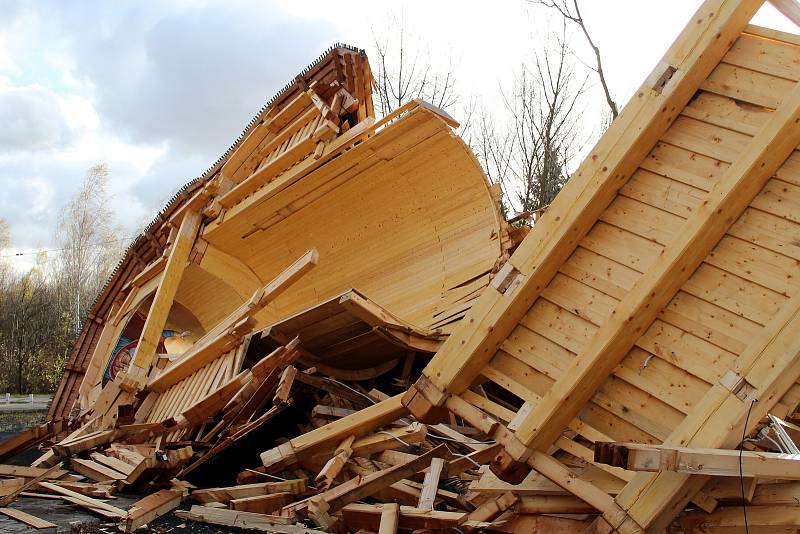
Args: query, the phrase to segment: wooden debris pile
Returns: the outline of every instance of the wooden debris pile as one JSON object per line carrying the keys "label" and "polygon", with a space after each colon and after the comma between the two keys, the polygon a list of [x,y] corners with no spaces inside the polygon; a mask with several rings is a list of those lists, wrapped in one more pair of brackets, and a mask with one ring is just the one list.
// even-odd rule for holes
{"label": "wooden debris pile", "polygon": [[[376,122],[370,96],[371,76],[364,54],[349,48],[333,48],[266,107],[227,154],[164,212],[130,251],[94,308],[51,408],[52,421],[0,445],[0,459],[37,445],[44,454],[30,467],[0,466],[2,504],[34,496],[63,499],[116,522],[128,532],[185,503],[180,518],[271,532],[648,532],[795,532],[800,526],[800,456],[797,408],[800,403],[800,151],[800,36],[750,25],[761,0],[706,0],[667,53],[529,233],[511,230],[499,216],[496,194],[444,111],[415,100]],[[113,505],[114,492],[138,492],[142,499],[125,509]],[[775,6],[797,23],[800,6],[795,0],[773,0]]]}

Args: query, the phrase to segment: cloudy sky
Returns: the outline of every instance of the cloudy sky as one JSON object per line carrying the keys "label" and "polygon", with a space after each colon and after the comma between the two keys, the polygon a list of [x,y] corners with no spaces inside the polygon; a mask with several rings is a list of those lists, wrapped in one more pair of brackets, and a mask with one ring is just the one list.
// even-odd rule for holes
{"label": "cloudy sky", "polygon": [[[428,51],[433,68],[446,69],[451,65],[458,81],[458,90],[493,110],[518,65],[538,47],[555,21],[546,11],[523,0],[467,1],[394,1],[226,0],[120,1],[0,0],[0,214],[11,226],[15,264],[22,270],[31,264],[36,248],[53,248],[54,225],[61,205],[76,191],[87,169],[98,162],[109,165],[112,205],[119,223],[128,235],[149,218],[178,187],[203,172],[227,148],[262,104],[330,45],[340,41],[372,51],[374,39],[401,20],[423,55]],[[627,100],[696,9],[701,0],[583,0],[583,14],[603,55],[612,89],[619,103]],[[758,23],[793,32],[791,24],[766,6],[756,19]],[[576,38],[574,46],[578,58],[588,52]],[[597,127],[593,118],[587,128]]]}

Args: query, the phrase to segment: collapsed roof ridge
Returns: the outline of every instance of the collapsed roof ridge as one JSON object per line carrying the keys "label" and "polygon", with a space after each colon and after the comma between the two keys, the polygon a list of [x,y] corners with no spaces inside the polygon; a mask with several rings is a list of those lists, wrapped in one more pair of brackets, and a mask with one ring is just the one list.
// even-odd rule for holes
{"label": "collapsed roof ridge", "polygon": [[134,239],[126,249],[93,302],[89,309],[93,310],[125,263],[131,251],[137,247],[142,239],[156,227],[162,224],[166,219],[165,215],[186,192],[211,176],[225,159],[231,154],[246,137],[254,126],[262,119],[264,113],[294,85],[297,78],[306,75],[324,60],[330,54],[335,50],[342,49],[362,55],[366,54],[365,50],[341,42],[337,42],[319,55],[315,60],[301,70],[299,74],[286,84],[263,105],[252,119],[248,122],[243,130],[234,141],[213,164],[200,175],[186,183],[178,189],[154,217]]}

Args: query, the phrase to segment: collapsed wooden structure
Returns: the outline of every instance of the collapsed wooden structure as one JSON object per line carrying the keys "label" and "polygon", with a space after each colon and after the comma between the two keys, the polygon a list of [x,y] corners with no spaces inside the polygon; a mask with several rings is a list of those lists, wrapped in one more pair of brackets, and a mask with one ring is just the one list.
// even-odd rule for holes
{"label": "collapsed wooden structure", "polygon": [[[470,151],[451,129],[456,123],[446,113],[416,100],[375,122],[370,97],[370,69],[362,52],[334,47],[266,106],[226,155],[175,199],[133,246],[96,305],[51,408],[52,421],[0,446],[0,457],[43,442],[47,452],[30,468],[0,467],[0,492],[12,496],[48,491],[117,521],[129,532],[189,498],[199,504],[177,514],[189,519],[274,532],[355,531],[568,532],[794,532],[800,525],[800,427],[795,426],[800,384],[800,36],[749,25],[761,0],[707,0],[530,233],[509,227],[500,217],[495,195]],[[201,487],[186,482],[235,453],[236,482]],[[126,512],[98,499],[116,488],[146,488],[150,494]],[[129,366],[117,356],[132,327],[137,330]],[[798,23],[800,5],[788,0],[771,2]],[[79,481],[60,465],[69,458],[72,471],[96,483]]]}

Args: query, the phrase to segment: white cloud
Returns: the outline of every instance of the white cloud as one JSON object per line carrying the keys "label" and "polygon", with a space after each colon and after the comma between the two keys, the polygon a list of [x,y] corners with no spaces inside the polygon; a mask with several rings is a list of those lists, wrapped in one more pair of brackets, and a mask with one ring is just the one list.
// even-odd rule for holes
{"label": "white cloud", "polygon": [[54,197],[54,193],[53,186],[41,176],[32,176],[23,178],[22,183],[25,194],[24,198],[28,200],[28,210],[35,216],[46,213],[51,207]]}
{"label": "white cloud", "polygon": [[0,122],[3,126],[0,130],[0,151],[7,152],[18,150],[40,150],[53,149],[68,144],[71,140],[71,131],[67,124],[66,117],[63,111],[59,97],[49,89],[38,85],[16,86],[5,84],[0,86]]}

